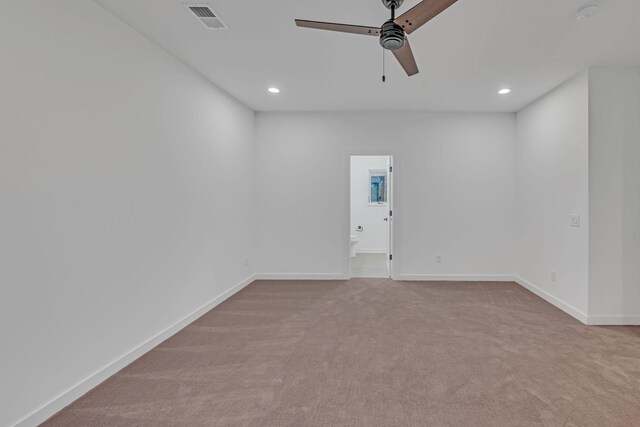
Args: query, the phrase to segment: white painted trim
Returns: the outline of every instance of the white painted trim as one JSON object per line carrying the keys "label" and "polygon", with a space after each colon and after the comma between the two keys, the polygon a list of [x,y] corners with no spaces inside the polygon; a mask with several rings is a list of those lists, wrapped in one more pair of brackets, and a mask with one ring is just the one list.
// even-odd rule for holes
{"label": "white painted trim", "polygon": [[[146,353],[187,326],[224,301],[256,280],[348,280],[349,276],[341,273],[325,274],[268,273],[252,275],[172,325],[117,359],[39,408],[18,422],[16,426],[22,427],[37,426]],[[404,274],[393,278],[394,280],[405,281],[494,281],[505,282],[514,281],[545,300],[583,323],[590,325],[640,325],[640,315],[624,316],[609,315],[587,316],[579,310],[551,295],[536,286],[517,276],[503,275],[439,275],[417,274]]]}
{"label": "white painted trim", "polygon": [[229,289],[159,333],[123,355],[50,401],[19,421],[15,426],[24,427],[37,426],[67,406],[146,353],[187,326],[212,309],[254,281],[256,275],[252,275]]}
{"label": "white painted trim", "polygon": [[446,275],[424,274],[400,274],[396,280],[403,281],[462,281],[503,282],[514,282],[516,277],[509,275]]}
{"label": "white painted trim", "polygon": [[255,280],[349,280],[350,276],[343,273],[333,273],[329,274],[321,273],[263,273],[255,275]]}
{"label": "white painted trim", "polygon": [[587,324],[597,326],[640,326],[640,315],[634,315],[630,316],[622,315],[597,315],[593,316],[588,316],[588,320]]}
{"label": "white painted trim", "polygon": [[515,281],[520,285],[570,315],[585,324],[589,324],[588,320],[588,316],[576,308],[564,302],[529,282],[517,276],[516,276]]}
{"label": "white painted trim", "polygon": [[366,249],[358,250],[356,247],[356,252],[359,254],[385,254],[387,253],[387,249]]}

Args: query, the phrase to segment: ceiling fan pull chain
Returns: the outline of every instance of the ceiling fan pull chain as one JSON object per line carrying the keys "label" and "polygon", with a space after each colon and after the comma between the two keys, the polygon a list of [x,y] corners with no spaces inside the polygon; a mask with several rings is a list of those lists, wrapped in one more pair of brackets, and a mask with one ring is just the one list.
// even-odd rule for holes
{"label": "ceiling fan pull chain", "polygon": [[[420,73],[407,36],[412,33],[453,5],[458,0],[421,0],[409,10],[396,18],[397,11],[403,4],[405,0],[382,0],[383,5],[391,11],[391,18],[383,23],[381,27],[373,27],[327,22],[295,19],[297,27],[302,27],[323,30],[333,31],[371,36],[378,38],[379,43],[384,49],[393,51],[394,56],[409,77]],[[382,81],[386,82],[385,60],[383,51],[383,70]]]}
{"label": "ceiling fan pull chain", "polygon": [[382,81],[383,83],[386,82],[385,62],[385,49],[382,49],[382,67],[383,71],[382,76]]}

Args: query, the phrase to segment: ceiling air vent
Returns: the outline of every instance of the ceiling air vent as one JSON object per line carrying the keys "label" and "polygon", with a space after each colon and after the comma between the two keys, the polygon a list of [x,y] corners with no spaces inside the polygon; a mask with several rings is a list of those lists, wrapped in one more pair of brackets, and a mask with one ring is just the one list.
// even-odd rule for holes
{"label": "ceiling air vent", "polygon": [[208,29],[226,29],[228,28],[225,23],[221,20],[208,4],[187,4],[185,5]]}

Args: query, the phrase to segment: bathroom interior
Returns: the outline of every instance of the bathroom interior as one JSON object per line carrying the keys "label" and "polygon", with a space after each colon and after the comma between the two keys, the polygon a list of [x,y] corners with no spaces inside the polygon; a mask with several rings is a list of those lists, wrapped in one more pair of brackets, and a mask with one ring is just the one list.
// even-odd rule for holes
{"label": "bathroom interior", "polygon": [[386,278],[390,277],[390,250],[389,246],[391,226],[390,209],[391,193],[391,183],[390,169],[392,165],[392,158],[388,156],[351,156],[350,172],[351,252],[351,277]]}

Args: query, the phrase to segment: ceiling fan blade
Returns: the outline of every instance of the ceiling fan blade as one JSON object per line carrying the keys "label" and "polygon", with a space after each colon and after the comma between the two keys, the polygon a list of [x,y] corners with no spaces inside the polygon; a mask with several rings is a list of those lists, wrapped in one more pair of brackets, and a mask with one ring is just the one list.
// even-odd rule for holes
{"label": "ceiling fan blade", "polygon": [[345,24],[303,20],[296,19],[295,21],[297,26],[300,27],[341,32],[356,34],[376,36],[380,36],[380,28]]}
{"label": "ceiling fan blade", "polygon": [[405,36],[405,42],[402,48],[398,49],[392,51],[394,55],[404,69],[408,76],[412,76],[420,72],[419,71],[408,40]]}
{"label": "ceiling fan blade", "polygon": [[406,33],[410,34],[454,4],[458,0],[423,0],[411,9],[406,12],[395,19],[395,23],[403,27]]}

